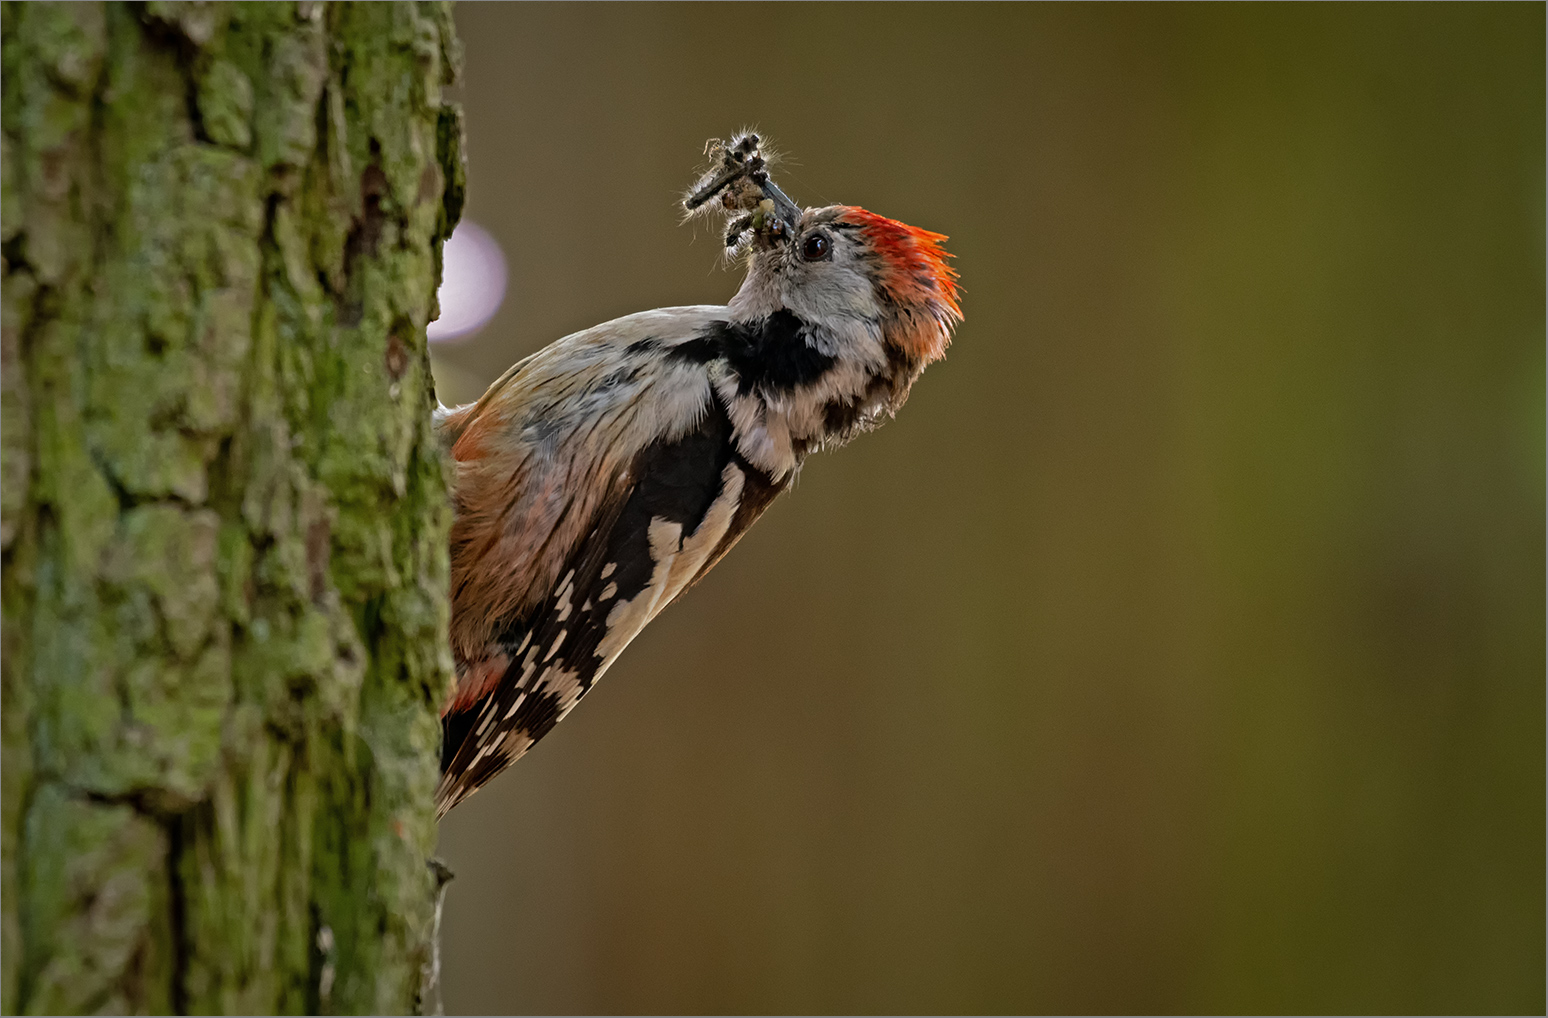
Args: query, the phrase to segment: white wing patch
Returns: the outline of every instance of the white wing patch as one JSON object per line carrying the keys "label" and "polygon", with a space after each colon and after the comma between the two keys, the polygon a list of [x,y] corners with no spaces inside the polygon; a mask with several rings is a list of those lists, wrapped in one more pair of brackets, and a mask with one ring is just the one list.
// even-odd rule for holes
{"label": "white wing patch", "polygon": [[650,583],[634,597],[615,604],[608,614],[606,634],[597,647],[596,655],[603,660],[597,678],[655,615],[675,598],[700,570],[729,529],[742,494],[746,476],[735,463],[728,463],[723,470],[721,491],[692,535],[683,540],[681,525],[658,517],[652,520],[649,530],[650,551],[653,567]]}
{"label": "white wing patch", "polygon": [[648,531],[649,547],[653,568],[650,581],[635,597],[619,601],[609,612],[606,622],[606,633],[597,648],[596,655],[604,660],[603,669],[615,658],[654,615],[681,543],[682,525],[656,516],[651,522]]}

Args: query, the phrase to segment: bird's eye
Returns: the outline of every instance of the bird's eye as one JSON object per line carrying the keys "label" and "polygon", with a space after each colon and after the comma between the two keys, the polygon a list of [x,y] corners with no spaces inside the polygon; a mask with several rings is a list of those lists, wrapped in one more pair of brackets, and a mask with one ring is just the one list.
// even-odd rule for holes
{"label": "bird's eye", "polygon": [[827,257],[830,251],[830,242],[828,237],[821,233],[814,233],[807,238],[803,245],[803,257],[808,261],[816,261]]}

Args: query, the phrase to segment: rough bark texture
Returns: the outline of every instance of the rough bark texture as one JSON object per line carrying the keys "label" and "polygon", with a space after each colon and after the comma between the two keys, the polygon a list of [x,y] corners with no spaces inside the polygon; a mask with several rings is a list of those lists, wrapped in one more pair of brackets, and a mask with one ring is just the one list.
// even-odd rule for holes
{"label": "rough bark texture", "polygon": [[392,1012],[412,1009],[429,940],[439,704],[449,680],[445,472],[429,425],[433,396],[423,329],[432,314],[441,247],[461,208],[460,115],[440,98],[459,61],[450,14],[443,4],[5,4],[3,8],[3,518],[3,986],[4,1012]]}

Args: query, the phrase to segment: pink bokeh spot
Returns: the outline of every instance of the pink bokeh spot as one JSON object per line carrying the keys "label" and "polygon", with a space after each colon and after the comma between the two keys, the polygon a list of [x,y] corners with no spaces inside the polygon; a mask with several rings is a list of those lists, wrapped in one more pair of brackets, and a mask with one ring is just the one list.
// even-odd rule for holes
{"label": "pink bokeh spot", "polygon": [[502,303],[507,283],[506,261],[498,243],[484,228],[464,219],[444,245],[442,282],[438,292],[440,316],[429,324],[426,336],[432,341],[443,341],[467,336],[477,331],[492,318]]}

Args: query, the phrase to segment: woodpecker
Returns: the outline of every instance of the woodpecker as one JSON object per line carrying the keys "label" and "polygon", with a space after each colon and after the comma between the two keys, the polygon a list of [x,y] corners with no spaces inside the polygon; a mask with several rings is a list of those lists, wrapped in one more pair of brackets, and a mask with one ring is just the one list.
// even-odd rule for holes
{"label": "woodpecker", "polygon": [[436,797],[440,817],[514,762],[574,707],[647,623],[706,574],[792,481],[809,453],[838,446],[897,412],[924,367],[941,358],[962,315],[942,236],[848,205],[801,209],[771,181],[760,137],[749,133],[706,147],[713,163],[683,201],[689,214],[716,212],[727,216],[726,248],[747,262],[746,279],[729,303],[638,312],[561,339],[512,366],[476,403],[437,410],[435,426],[455,465],[451,546],[451,639],[457,682],[443,713],[442,779]]}

